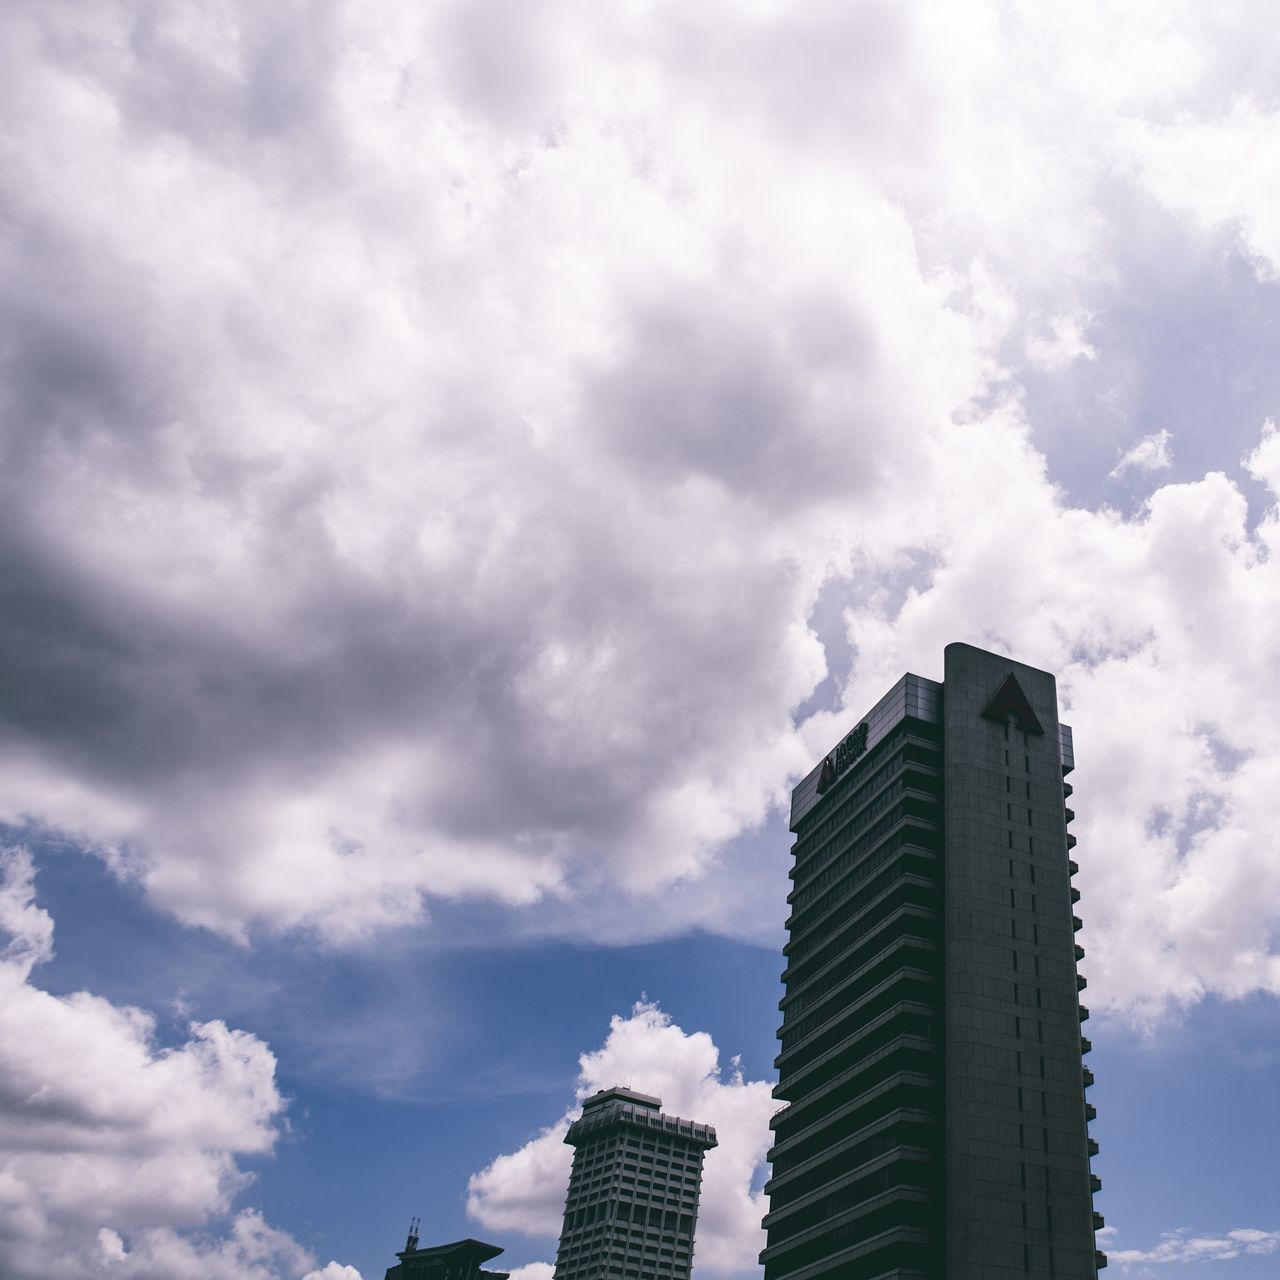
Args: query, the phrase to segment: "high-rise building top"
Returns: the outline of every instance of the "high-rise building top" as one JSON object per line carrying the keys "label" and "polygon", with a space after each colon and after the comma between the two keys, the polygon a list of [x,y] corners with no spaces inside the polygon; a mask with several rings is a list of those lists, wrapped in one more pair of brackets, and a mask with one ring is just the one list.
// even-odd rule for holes
{"label": "high-rise building top", "polygon": [[571,1125],[564,1140],[575,1149],[555,1272],[556,1280],[687,1280],[690,1274],[704,1152],[718,1145],[714,1128],[661,1113],[661,1099],[616,1086],[585,1099],[582,1116]]}
{"label": "high-rise building top", "polygon": [[776,1096],[789,1104],[775,1117],[767,1245],[761,1256],[767,1280],[908,1280],[1010,1280],[1027,1276],[1093,1280],[1106,1258],[1094,1249],[1092,1154],[1081,1023],[1089,1015],[1078,999],[1074,870],[1065,777],[1074,764],[1070,729],[1058,721],[1055,681],[1050,674],[964,644],[947,646],[943,682],[905,675],[798,785],[793,793],[794,868]]}

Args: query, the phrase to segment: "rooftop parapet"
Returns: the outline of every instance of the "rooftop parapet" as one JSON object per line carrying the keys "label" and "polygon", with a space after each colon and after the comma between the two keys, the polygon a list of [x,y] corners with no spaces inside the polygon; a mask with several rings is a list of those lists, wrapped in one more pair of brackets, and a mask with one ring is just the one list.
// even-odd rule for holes
{"label": "rooftop parapet", "polygon": [[718,1145],[715,1128],[661,1113],[661,1099],[619,1088],[602,1091],[584,1101],[583,1115],[569,1126],[564,1141],[573,1147],[589,1135],[616,1125],[675,1135],[708,1149]]}

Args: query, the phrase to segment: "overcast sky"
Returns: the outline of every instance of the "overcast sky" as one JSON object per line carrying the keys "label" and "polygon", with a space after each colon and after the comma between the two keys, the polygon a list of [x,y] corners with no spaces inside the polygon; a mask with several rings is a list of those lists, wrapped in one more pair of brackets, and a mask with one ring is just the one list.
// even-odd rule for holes
{"label": "overcast sky", "polygon": [[525,1280],[549,1277],[570,1151],[559,1140],[582,1095],[624,1077],[721,1133],[709,1165],[696,1256],[701,1280],[756,1276],[792,785],[905,669],[938,679],[945,643],[964,639],[1053,671],[1077,746],[1076,803],[1108,1246],[1118,1275],[1273,1276],[1280,1248],[1275,1142],[1280,1051],[1280,715],[1280,29],[1269,6],[1247,0],[1102,3],[464,0],[10,0],[0,8],[0,838],[0,1273],[153,1280],[378,1280],[416,1212],[428,1238],[493,1238]]}

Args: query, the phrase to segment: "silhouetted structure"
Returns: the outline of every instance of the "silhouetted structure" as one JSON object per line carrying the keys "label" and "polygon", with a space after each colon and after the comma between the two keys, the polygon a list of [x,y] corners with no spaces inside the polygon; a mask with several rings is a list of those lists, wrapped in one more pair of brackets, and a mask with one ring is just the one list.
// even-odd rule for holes
{"label": "silhouetted structure", "polygon": [[704,1152],[718,1144],[714,1128],[662,1114],[660,1099],[620,1087],[596,1092],[584,1102],[582,1116],[571,1125],[564,1140],[575,1148],[554,1280],[687,1280],[690,1272]]}
{"label": "silhouetted structure", "polygon": [[789,1104],[774,1118],[765,1280],[1023,1280],[1093,1280],[1106,1258],[1095,1250],[1092,1193],[1089,1083],[1078,991],[1074,872],[1065,776],[1074,767],[1071,730],[1058,722],[1055,679],[1049,674],[964,644],[948,645],[942,684],[907,674],[793,792],[791,826],[796,838],[776,1096]]}
{"label": "silhouetted structure", "polygon": [[415,1218],[411,1224],[405,1248],[396,1255],[400,1261],[385,1272],[385,1280],[508,1280],[509,1273],[484,1270],[481,1265],[503,1253],[503,1248],[469,1238],[448,1244],[419,1247],[420,1220]]}

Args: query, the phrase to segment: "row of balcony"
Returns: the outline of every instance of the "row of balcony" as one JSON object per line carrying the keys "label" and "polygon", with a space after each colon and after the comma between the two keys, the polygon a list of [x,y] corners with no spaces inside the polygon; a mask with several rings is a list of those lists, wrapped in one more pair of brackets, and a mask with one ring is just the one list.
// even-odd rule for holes
{"label": "row of balcony", "polygon": [[[1108,1265],[1107,1255],[1102,1250],[1095,1250],[1095,1266],[1099,1271]],[[1090,1159],[1100,1153],[1099,1143],[1091,1136],[1087,1136],[1087,1148]],[[1091,1214],[1094,1232],[1101,1230],[1106,1223],[1102,1213],[1095,1211]],[[1090,1068],[1082,1064],[1083,1084],[1086,1089],[1094,1083],[1094,1074]],[[1097,1194],[1102,1188],[1101,1178],[1090,1172],[1090,1194]],[[1086,1100],[1085,1107],[1086,1126],[1096,1118],[1097,1108]],[[1081,1041],[1082,1055],[1091,1051],[1092,1045],[1090,1040],[1082,1034]],[[1068,858],[1069,874],[1073,877],[1078,873],[1079,865],[1073,858]],[[1079,1017],[1081,1024],[1089,1018],[1089,1009],[1082,1003],[1079,1007]],[[1085,957],[1085,951],[1079,944],[1074,944],[1074,952],[1077,963]],[[1078,932],[1084,924],[1078,915],[1072,914],[1073,932]],[[1081,894],[1073,884],[1070,891],[1073,906],[1081,900]],[[1083,991],[1087,985],[1087,978],[1077,973],[1077,991]],[[1066,822],[1070,824],[1076,816],[1074,810],[1068,806],[1064,806]],[[1074,849],[1077,839],[1068,831],[1067,836],[1067,851]],[[1063,783],[1064,800],[1072,795],[1071,784]]]}

